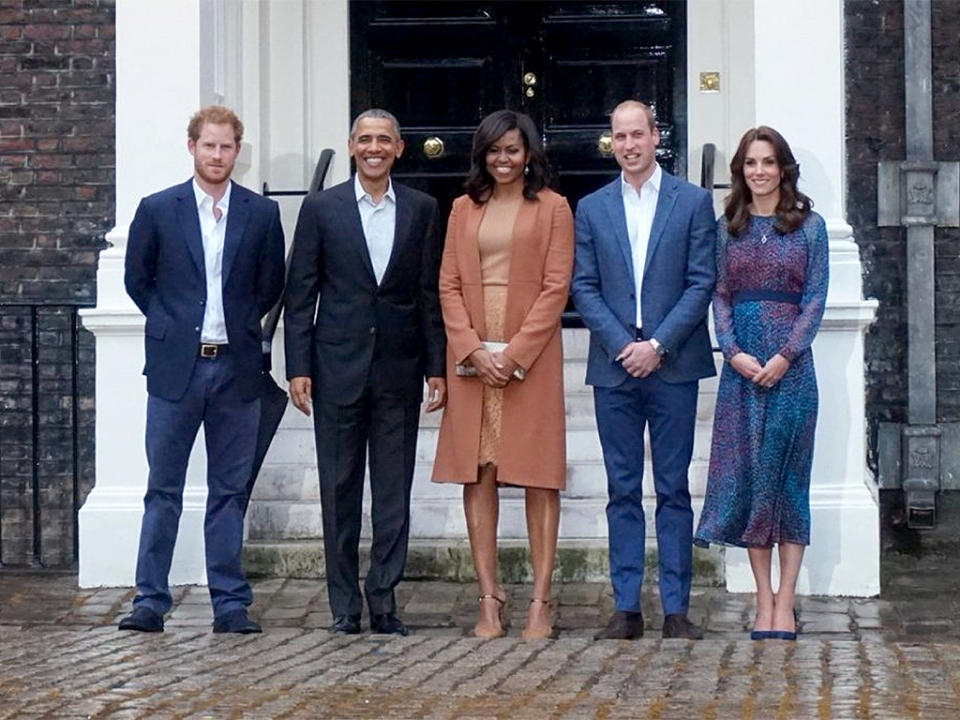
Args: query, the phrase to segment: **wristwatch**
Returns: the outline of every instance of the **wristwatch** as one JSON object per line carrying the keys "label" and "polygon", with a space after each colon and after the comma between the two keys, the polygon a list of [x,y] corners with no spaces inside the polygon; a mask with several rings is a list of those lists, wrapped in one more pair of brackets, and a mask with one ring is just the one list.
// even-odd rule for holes
{"label": "wristwatch", "polygon": [[649,341],[652,347],[658,356],[662,357],[666,354],[667,350],[659,341],[654,338],[650,338]]}

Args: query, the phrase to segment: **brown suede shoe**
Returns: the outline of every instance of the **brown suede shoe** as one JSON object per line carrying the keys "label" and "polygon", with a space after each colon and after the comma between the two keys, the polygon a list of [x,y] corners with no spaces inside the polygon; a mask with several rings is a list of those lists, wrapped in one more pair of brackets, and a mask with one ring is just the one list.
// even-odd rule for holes
{"label": "brown suede shoe", "polygon": [[595,640],[612,639],[623,639],[632,640],[642,638],[644,633],[644,624],[641,612],[615,611],[608,621],[607,625],[593,636]]}
{"label": "brown suede shoe", "polygon": [[686,615],[682,614],[671,614],[664,617],[662,636],[664,639],[675,638],[699,640],[703,638],[703,634],[701,629],[689,621]]}

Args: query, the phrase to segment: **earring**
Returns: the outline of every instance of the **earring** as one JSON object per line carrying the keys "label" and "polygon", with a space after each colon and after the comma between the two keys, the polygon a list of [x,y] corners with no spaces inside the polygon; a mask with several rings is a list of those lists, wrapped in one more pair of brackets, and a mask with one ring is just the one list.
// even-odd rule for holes
{"label": "earring", "polygon": [[529,174],[529,164],[528,164],[524,166],[523,174],[524,176],[528,176]]}

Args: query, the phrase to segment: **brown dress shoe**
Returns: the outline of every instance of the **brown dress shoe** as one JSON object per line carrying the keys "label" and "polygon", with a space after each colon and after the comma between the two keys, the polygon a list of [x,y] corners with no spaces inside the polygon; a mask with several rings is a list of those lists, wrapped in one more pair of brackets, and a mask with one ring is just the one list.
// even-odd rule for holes
{"label": "brown dress shoe", "polygon": [[595,640],[612,639],[623,639],[632,640],[642,638],[644,631],[642,612],[615,611],[608,621],[607,625],[593,636]]}
{"label": "brown dress shoe", "polygon": [[670,614],[665,616],[663,625],[662,636],[664,639],[675,638],[699,640],[703,638],[702,630],[688,620],[687,615],[681,614]]}

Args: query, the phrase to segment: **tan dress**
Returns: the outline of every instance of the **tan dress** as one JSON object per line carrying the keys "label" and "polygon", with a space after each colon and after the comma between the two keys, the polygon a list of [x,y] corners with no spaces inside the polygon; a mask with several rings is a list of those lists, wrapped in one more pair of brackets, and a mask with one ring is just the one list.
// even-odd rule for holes
{"label": "tan dress", "polygon": [[[496,204],[488,203],[478,231],[478,245],[480,260],[486,334],[485,341],[505,342],[505,325],[513,226],[522,201],[507,204]],[[490,387],[484,383],[479,456],[479,466],[496,462],[500,444],[503,407],[503,389]]]}

